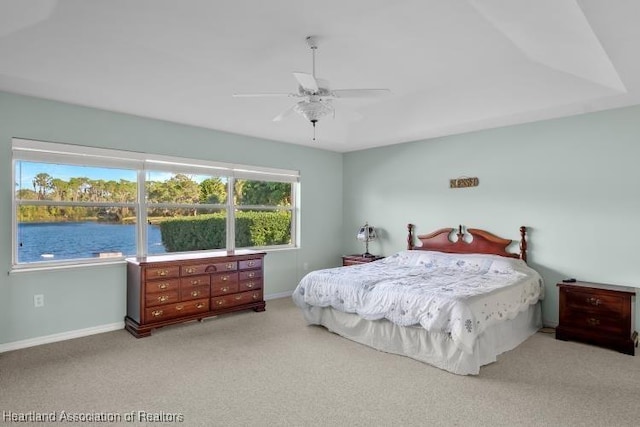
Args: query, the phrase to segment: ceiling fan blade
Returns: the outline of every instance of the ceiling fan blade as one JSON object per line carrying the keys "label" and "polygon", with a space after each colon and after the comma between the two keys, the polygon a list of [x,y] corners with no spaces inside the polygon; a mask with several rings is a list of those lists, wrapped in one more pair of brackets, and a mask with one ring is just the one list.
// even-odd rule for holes
{"label": "ceiling fan blade", "polygon": [[390,94],[390,89],[343,89],[341,90],[335,90],[331,91],[332,95],[338,98],[369,98],[385,96]]}
{"label": "ceiling fan blade", "polygon": [[278,122],[281,121],[292,113],[294,112],[294,108],[296,104],[293,105],[285,110],[273,119],[274,122]]}
{"label": "ceiling fan blade", "polygon": [[317,93],[319,89],[318,83],[315,77],[311,74],[298,72],[294,72],[293,74],[300,86],[306,91],[313,93]]}
{"label": "ceiling fan blade", "polygon": [[236,97],[292,97],[297,96],[297,95],[289,93],[253,93],[245,94],[239,93],[241,94],[234,94],[231,96]]}

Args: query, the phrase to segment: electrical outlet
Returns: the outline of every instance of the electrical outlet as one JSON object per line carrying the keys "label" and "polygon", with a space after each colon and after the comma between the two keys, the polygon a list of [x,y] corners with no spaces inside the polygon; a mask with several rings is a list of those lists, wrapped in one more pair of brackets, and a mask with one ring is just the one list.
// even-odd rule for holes
{"label": "electrical outlet", "polygon": [[303,265],[303,270],[307,271],[309,269],[309,265],[308,262],[304,262]]}
{"label": "electrical outlet", "polygon": [[33,298],[34,302],[34,306],[37,307],[43,307],[44,305],[44,295],[42,294],[37,294],[36,296],[35,294]]}

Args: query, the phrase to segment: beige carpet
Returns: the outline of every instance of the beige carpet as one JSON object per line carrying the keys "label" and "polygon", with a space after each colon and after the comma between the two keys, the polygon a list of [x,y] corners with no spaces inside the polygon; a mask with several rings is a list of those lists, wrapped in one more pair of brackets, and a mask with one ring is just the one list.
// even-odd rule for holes
{"label": "beige carpet", "polygon": [[[640,359],[592,346],[555,340],[552,334],[538,333],[516,349],[501,356],[498,362],[482,368],[479,376],[467,377],[454,375],[404,357],[382,353],[346,340],[319,327],[308,327],[289,298],[268,301],[266,313],[250,311],[158,330],[149,338],[136,339],[123,330],[0,354],[0,416],[54,412],[59,419],[62,411],[73,414],[109,413],[122,419],[117,425],[141,424],[139,410],[168,420],[173,412],[181,415],[183,423],[152,423],[148,425],[224,426],[305,425],[368,425],[605,426],[638,426],[640,417]],[[127,415],[138,423],[125,423]]]}

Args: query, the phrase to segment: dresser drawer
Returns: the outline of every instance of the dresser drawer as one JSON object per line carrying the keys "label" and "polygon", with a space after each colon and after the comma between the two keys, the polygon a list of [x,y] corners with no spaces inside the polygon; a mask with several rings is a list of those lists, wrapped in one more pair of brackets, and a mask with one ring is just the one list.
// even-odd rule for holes
{"label": "dresser drawer", "polygon": [[620,336],[629,333],[629,326],[621,322],[617,316],[613,318],[592,313],[588,313],[583,311],[565,310],[561,316],[560,322],[561,322],[563,326],[570,328],[578,328],[586,332],[605,334]]}
{"label": "dresser drawer", "polygon": [[208,285],[198,286],[187,287],[181,288],[180,293],[180,300],[185,301],[195,299],[209,298],[210,294],[210,289]]}
{"label": "dresser drawer", "polygon": [[165,267],[149,267],[144,270],[145,278],[148,280],[179,277],[180,275],[180,266],[167,266]]}
{"label": "dresser drawer", "polygon": [[211,276],[211,281],[212,285],[226,285],[230,283],[238,283],[238,272],[233,272],[231,273],[215,274]]}
{"label": "dresser drawer", "polygon": [[145,299],[145,303],[146,307],[149,307],[166,304],[175,303],[179,301],[179,293],[177,289],[172,291],[160,292],[154,293],[150,293],[146,294]]}
{"label": "dresser drawer", "polygon": [[262,267],[262,259],[249,259],[251,260],[247,260],[239,261],[239,268],[240,270],[251,269],[257,269]]}
{"label": "dresser drawer", "polygon": [[240,271],[239,274],[239,280],[241,281],[245,280],[262,278],[262,271],[260,270],[250,270],[248,271]]}
{"label": "dresser drawer", "polygon": [[231,282],[215,283],[211,285],[211,290],[212,296],[216,296],[225,295],[233,293],[238,292],[238,283],[234,281]]}
{"label": "dresser drawer", "polygon": [[200,299],[202,300],[197,300],[172,304],[149,308],[145,309],[146,322],[156,322],[201,313],[206,313],[209,309],[209,299]]}
{"label": "dresser drawer", "polygon": [[171,279],[169,280],[161,280],[149,281],[145,282],[145,293],[167,292],[168,291],[179,290],[180,280],[178,279]]}
{"label": "dresser drawer", "polygon": [[239,286],[238,289],[240,292],[253,290],[258,289],[262,289],[263,286],[262,279],[255,279],[253,280],[248,280],[239,282]]}
{"label": "dresser drawer", "polygon": [[180,279],[180,286],[181,290],[210,284],[210,275],[204,276],[198,276],[188,277]]}
{"label": "dresser drawer", "polygon": [[247,304],[254,302],[262,301],[262,290],[256,290],[258,291],[245,292],[219,297],[215,297],[211,299],[212,310],[213,310],[231,307]]}
{"label": "dresser drawer", "polygon": [[183,265],[181,268],[181,273],[182,277],[189,276],[207,274],[219,272],[232,271],[236,271],[238,267],[237,261],[227,261],[229,262],[207,263],[203,263]]}
{"label": "dresser drawer", "polygon": [[236,261],[229,261],[227,262],[221,263],[217,263],[213,264],[214,268],[212,272],[217,272],[234,271],[238,270],[238,262]]}
{"label": "dresser drawer", "polygon": [[571,310],[584,311],[610,317],[619,318],[624,308],[625,302],[625,298],[620,296],[607,294],[600,292],[587,292],[579,290],[567,289],[565,295],[567,309]]}

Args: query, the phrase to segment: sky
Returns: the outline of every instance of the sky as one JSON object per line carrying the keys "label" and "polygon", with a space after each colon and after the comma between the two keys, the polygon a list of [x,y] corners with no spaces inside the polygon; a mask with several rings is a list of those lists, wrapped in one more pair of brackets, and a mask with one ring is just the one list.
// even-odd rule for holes
{"label": "sky", "polygon": [[[33,189],[33,180],[36,175],[40,173],[46,173],[52,177],[66,181],[74,177],[86,177],[93,180],[103,180],[108,181],[113,180],[117,182],[123,179],[133,182],[137,182],[137,173],[135,170],[80,166],[18,161],[16,164],[16,181],[20,189]],[[156,181],[166,181],[176,174],[168,172],[151,172],[150,179]],[[201,175],[189,175],[193,180],[199,183],[205,179],[210,178],[209,176]]]}

